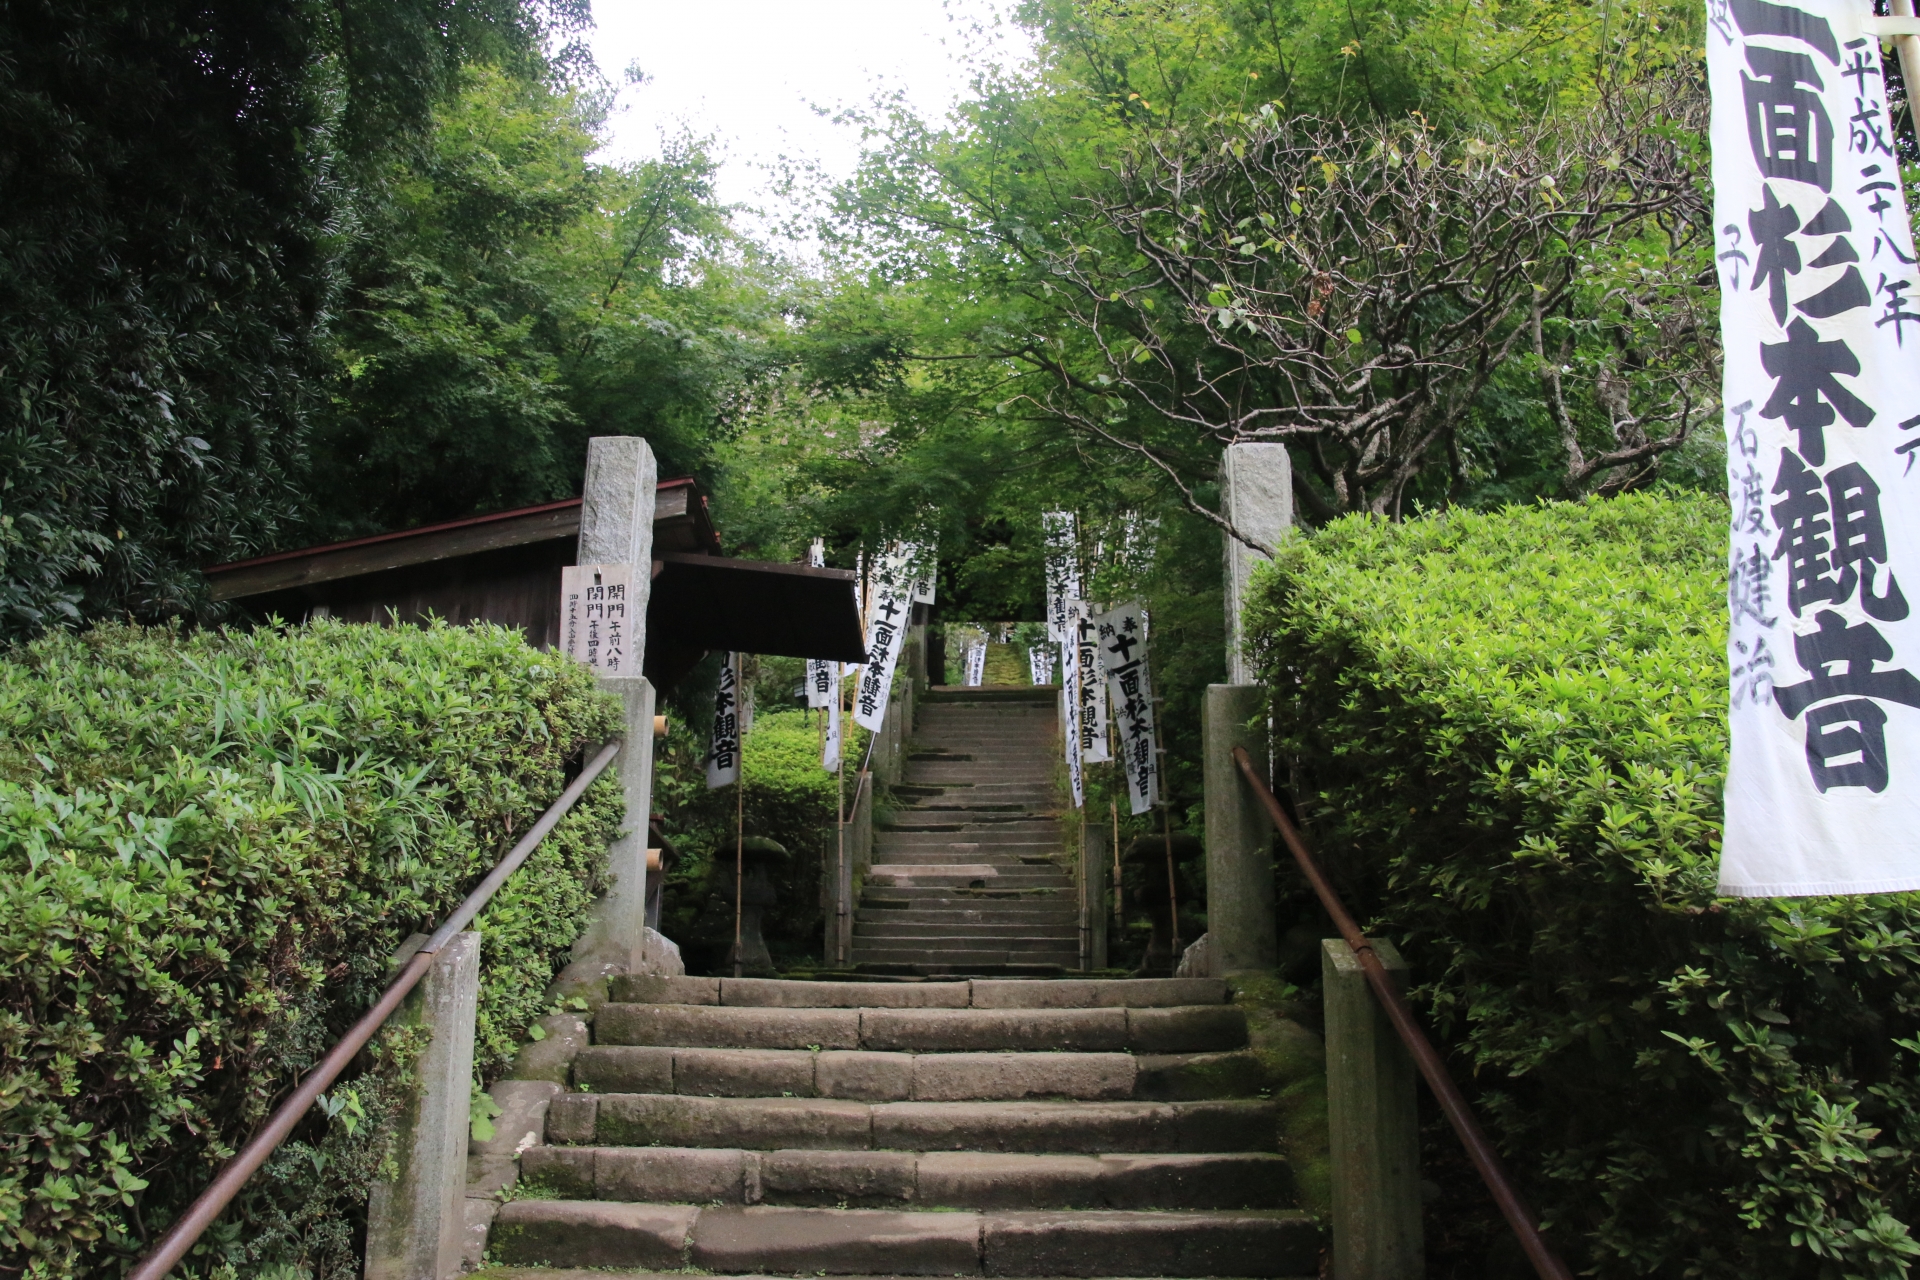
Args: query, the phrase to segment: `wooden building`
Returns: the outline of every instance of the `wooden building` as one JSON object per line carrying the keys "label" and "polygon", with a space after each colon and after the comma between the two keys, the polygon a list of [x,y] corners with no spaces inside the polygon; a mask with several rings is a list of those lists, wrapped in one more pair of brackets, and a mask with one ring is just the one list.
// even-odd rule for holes
{"label": "wooden building", "polygon": [[[486,621],[518,627],[536,647],[552,648],[559,635],[561,569],[575,564],[583,501],[578,498],[207,567],[213,599],[229,602],[239,616],[259,623],[329,616],[360,622]],[[865,659],[854,575],[849,571],[724,557],[704,496],[692,479],[675,479],[657,484],[644,674],[661,691],[671,687],[709,651],[724,650],[858,662]]]}

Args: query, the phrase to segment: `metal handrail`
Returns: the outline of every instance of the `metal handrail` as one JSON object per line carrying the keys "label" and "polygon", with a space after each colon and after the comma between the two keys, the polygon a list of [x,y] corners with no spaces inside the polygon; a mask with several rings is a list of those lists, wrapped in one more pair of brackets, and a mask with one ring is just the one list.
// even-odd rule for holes
{"label": "metal handrail", "polygon": [[145,1258],[127,1274],[126,1280],[160,1280],[178,1263],[266,1160],[290,1134],[318,1098],[381,1028],[430,968],[436,953],[471,922],[504,882],[519,868],[617,754],[622,745],[619,739],[607,743],[508,854],[466,898],[410,959],[373,1007],[349,1031],[278,1108],[259,1132],[233,1157]]}
{"label": "metal handrail", "polygon": [[1255,768],[1247,749],[1237,745],[1231,753],[1242,774],[1253,788],[1323,906],[1354,955],[1387,1016],[1403,1041],[1541,1280],[1573,1280],[1570,1271],[1542,1237],[1533,1218],[1439,1056],[1414,1017],[1413,1012],[1373,948],[1328,881],[1295,826]]}

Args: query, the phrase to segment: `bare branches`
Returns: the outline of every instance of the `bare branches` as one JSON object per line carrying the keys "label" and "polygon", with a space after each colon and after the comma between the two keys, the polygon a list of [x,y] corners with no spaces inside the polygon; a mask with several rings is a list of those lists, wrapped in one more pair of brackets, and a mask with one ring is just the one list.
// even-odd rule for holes
{"label": "bare branches", "polygon": [[1694,146],[1704,127],[1704,99],[1697,86],[1676,81],[1613,96],[1585,118],[1503,141],[1445,142],[1421,121],[1363,129],[1264,111],[1156,135],[1110,172],[1110,185],[1085,199],[1084,242],[1053,254],[1050,265],[1104,370],[1097,383],[1063,378],[1047,408],[1075,427],[1142,452],[1121,426],[1137,408],[1198,439],[1295,441],[1329,508],[1391,514],[1430,458],[1461,468],[1456,427],[1502,366],[1517,358],[1536,366],[1548,416],[1566,453],[1568,488],[1631,484],[1713,408],[1713,344],[1696,260],[1711,247],[1702,179]]}

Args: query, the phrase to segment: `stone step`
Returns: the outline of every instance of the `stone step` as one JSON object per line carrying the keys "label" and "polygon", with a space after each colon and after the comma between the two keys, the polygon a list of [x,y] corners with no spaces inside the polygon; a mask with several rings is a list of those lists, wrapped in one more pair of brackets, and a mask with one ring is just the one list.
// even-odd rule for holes
{"label": "stone step", "polygon": [[987,944],[934,951],[922,942],[907,947],[854,945],[851,959],[856,968],[873,973],[904,973],[934,975],[989,975],[1051,977],[1082,968],[1078,948],[1056,951],[1019,952]]}
{"label": "stone step", "polygon": [[1277,1114],[1273,1102],[1255,1099],[1169,1101],[922,1101],[872,1102],[830,1098],[709,1097],[650,1093],[570,1093],[553,1098],[547,1116],[547,1142],[557,1146],[683,1146],[704,1148],[1016,1152],[1086,1154],[1176,1152],[1198,1153],[1277,1152]]}
{"label": "stone step", "polygon": [[1071,878],[1057,871],[1029,867],[1003,868],[981,865],[960,869],[947,865],[914,866],[903,864],[877,864],[869,870],[868,883],[877,887],[894,888],[919,887],[958,888],[963,887],[1016,889],[1047,888],[1066,889],[1072,886]]}
{"label": "stone step", "polygon": [[1025,812],[981,813],[974,811],[932,811],[916,809],[898,809],[886,822],[876,822],[874,832],[977,832],[1003,837],[1023,836],[1028,839],[1058,839],[1061,825],[1056,815]]}
{"label": "stone step", "polygon": [[856,911],[856,919],[885,919],[910,914],[917,919],[936,920],[951,916],[955,921],[1004,922],[1027,921],[1036,922],[1055,917],[1065,920],[1077,920],[1077,904],[1059,898],[980,900],[951,898],[908,899],[876,896],[864,896]]}
{"label": "stone step", "polygon": [[1307,1215],[1291,1210],[1148,1212],[1129,1210],[993,1210],[951,1213],[758,1205],[705,1207],[599,1201],[522,1199],[503,1205],[492,1227],[488,1251],[507,1265],[704,1271],[730,1275],[1052,1276],[1259,1277],[1305,1276],[1317,1271],[1321,1232]]}
{"label": "stone step", "polygon": [[594,1093],[638,1093],[714,1097],[781,1097],[850,1099],[868,1102],[915,1101],[1012,1101],[1032,1099],[1185,1101],[1253,1096],[1261,1086],[1258,1062],[1248,1050],[1209,1054],[1159,1055],[1115,1053],[906,1053],[873,1051],[716,1049],[649,1046],[593,1045],[582,1048],[571,1067],[575,1086]]}
{"label": "stone step", "polygon": [[978,851],[956,855],[943,850],[877,850],[874,865],[908,869],[887,874],[925,874],[930,867],[970,866],[991,868],[998,876],[1037,871],[1073,878],[1071,865],[1059,853]]}
{"label": "stone step", "polygon": [[1011,904],[1001,907],[939,909],[920,907],[906,908],[897,903],[883,907],[863,903],[855,912],[856,931],[865,924],[886,924],[902,920],[931,925],[999,926],[1004,925],[1038,928],[1077,928],[1077,911],[1071,906]]}
{"label": "stone step", "polygon": [[1010,947],[1017,940],[1027,940],[1043,947],[1058,944],[1078,946],[1078,921],[1069,920],[1062,923],[1042,925],[1031,922],[989,924],[968,921],[964,926],[951,923],[923,922],[908,917],[886,921],[862,923],[856,919],[854,934],[858,946],[861,940],[890,939],[973,939]]}
{"label": "stone step", "polygon": [[779,1150],[766,1152],[719,1147],[533,1147],[522,1160],[522,1185],[563,1199],[646,1202],[956,1208],[1231,1210],[1284,1208],[1294,1201],[1292,1181],[1285,1157],[1271,1153],[1197,1153],[1076,1155],[1002,1153]]}
{"label": "stone step", "polygon": [[974,831],[927,831],[895,829],[876,831],[872,861],[884,861],[880,852],[943,854],[952,862],[977,862],[976,854],[990,854],[1004,857],[1077,856],[1065,846],[1058,832],[1038,836],[1028,833],[1003,833],[989,828]]}
{"label": "stone step", "polygon": [[678,1047],[852,1049],[936,1052],[974,1050],[1176,1053],[1220,1052],[1246,1046],[1245,1013],[1230,1004],[1147,1008],[782,1008],[628,1003],[608,1003],[595,1015],[595,1043]]}
{"label": "stone step", "polygon": [[988,980],[912,983],[883,983],[704,977],[663,977],[619,975],[612,980],[615,1003],[695,1005],[792,1009],[895,1008],[1066,1009],[1093,1008],[1168,1008],[1227,1004],[1228,992],[1225,980],[1197,978],[1130,979],[1074,979],[1051,981],[1012,981]]}
{"label": "stone step", "polygon": [[1051,888],[1026,888],[1010,883],[1006,885],[992,885],[980,887],[916,885],[884,886],[868,884],[863,893],[863,901],[893,901],[904,902],[937,901],[965,901],[984,902],[1057,900],[1062,891]]}

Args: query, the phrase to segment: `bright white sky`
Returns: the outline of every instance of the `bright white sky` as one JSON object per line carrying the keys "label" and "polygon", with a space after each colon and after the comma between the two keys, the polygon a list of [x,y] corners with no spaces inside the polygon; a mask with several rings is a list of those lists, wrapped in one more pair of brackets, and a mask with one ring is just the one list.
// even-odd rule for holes
{"label": "bright white sky", "polygon": [[[684,122],[697,134],[715,136],[725,160],[718,183],[721,200],[764,207],[774,218],[789,210],[770,194],[768,168],[782,156],[816,162],[833,178],[849,176],[857,163],[860,145],[857,128],[831,123],[832,111],[869,102],[877,91],[899,89],[923,118],[938,121],[970,85],[970,60],[983,52],[993,62],[1017,64],[1031,48],[1026,33],[1003,21],[1012,0],[595,0],[591,45],[600,70],[620,91],[603,160],[637,160],[659,154],[661,133],[677,134]],[[624,76],[631,64],[651,75],[651,83],[631,85]],[[748,228],[766,225],[748,217]]]}

